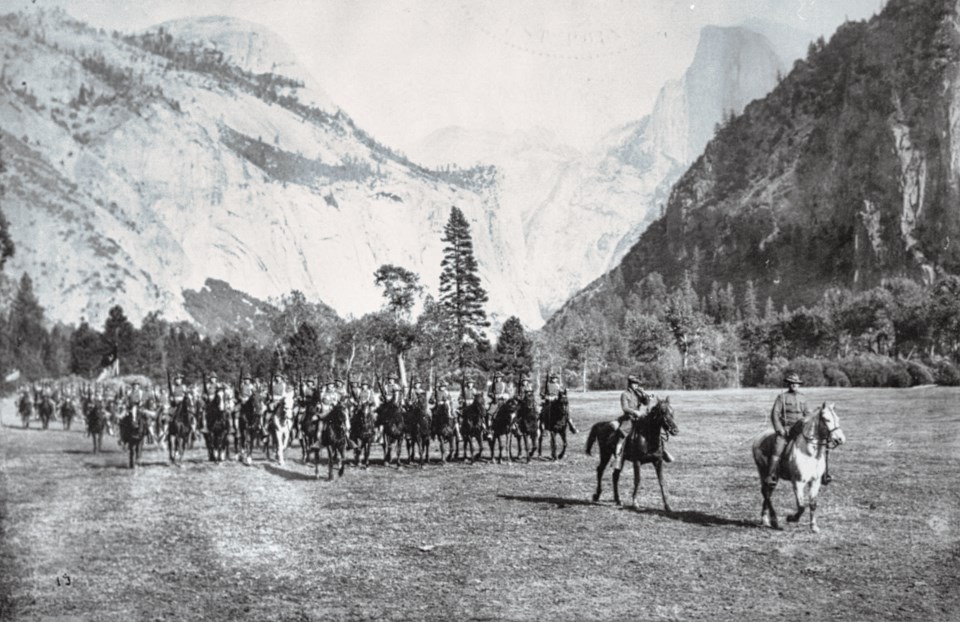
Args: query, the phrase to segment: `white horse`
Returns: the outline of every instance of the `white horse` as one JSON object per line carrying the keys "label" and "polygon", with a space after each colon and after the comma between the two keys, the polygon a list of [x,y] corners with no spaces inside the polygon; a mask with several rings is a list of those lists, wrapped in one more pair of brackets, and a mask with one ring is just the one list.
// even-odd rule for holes
{"label": "white horse", "polygon": [[270,437],[271,442],[265,449],[266,456],[269,461],[270,444],[272,444],[277,454],[277,460],[279,465],[284,465],[284,452],[290,443],[292,435],[293,424],[292,399],[289,404],[287,400],[279,402],[273,411],[269,413],[270,417],[269,425]]}
{"label": "white horse", "polygon": [[[797,506],[797,512],[787,517],[788,522],[798,522],[808,505],[810,509],[810,524],[812,532],[820,532],[816,520],[817,498],[826,466],[827,451],[845,442],[845,436],[840,427],[839,418],[834,409],[834,405],[825,402],[812,416],[803,419],[792,427],[779,470],[779,477],[793,483]],[[752,452],[760,477],[763,500],[761,525],[780,529],[778,519],[771,501],[771,495],[776,486],[764,483],[770,458],[775,445],[775,433],[770,433],[754,442]]]}

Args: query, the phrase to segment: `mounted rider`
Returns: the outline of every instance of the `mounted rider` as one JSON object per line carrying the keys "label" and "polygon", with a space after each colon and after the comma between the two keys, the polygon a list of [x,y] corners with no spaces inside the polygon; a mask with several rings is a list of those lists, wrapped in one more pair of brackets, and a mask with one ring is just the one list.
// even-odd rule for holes
{"label": "mounted rider", "polygon": [[386,384],[383,388],[385,396],[385,401],[399,406],[403,406],[403,395],[404,391],[402,386],[395,375],[389,375]]}
{"label": "mounted rider", "polygon": [[502,373],[496,370],[487,389],[487,396],[489,399],[489,403],[487,415],[491,417],[495,416],[501,406],[510,398],[509,387],[508,383],[504,381]]}
{"label": "mounted rider", "polygon": [[458,442],[462,442],[462,437],[460,429],[459,412],[456,408],[452,397],[449,391],[449,386],[446,380],[441,380],[437,385],[433,395],[429,399],[427,403],[435,407],[443,405],[447,407],[449,416],[452,420],[456,438]]}
{"label": "mounted rider", "polygon": [[[795,425],[811,415],[804,397],[799,390],[799,386],[803,384],[798,374],[791,371],[786,374],[783,381],[786,389],[779,394],[775,400],[770,415],[770,421],[776,434],[775,445],[768,467],[768,471],[763,483],[771,485],[776,484],[778,480],[780,463],[785,449],[789,441],[793,438]],[[831,478],[826,472],[823,477],[823,482],[828,484]]]}
{"label": "mounted rider", "polygon": [[170,393],[169,399],[171,407],[175,409],[181,404],[187,392],[187,387],[183,384],[184,378],[182,373],[177,373],[174,378],[172,387]]}
{"label": "mounted rider", "polygon": [[409,396],[408,405],[413,405],[418,403],[422,400],[426,403],[426,390],[423,386],[421,380],[415,380],[411,390],[411,395]]}
{"label": "mounted rider", "polygon": [[278,418],[282,415],[286,421],[292,422],[293,415],[294,395],[293,387],[289,387],[285,379],[281,373],[276,373],[272,385],[272,390],[269,396],[270,406],[270,410],[273,417]]}
{"label": "mounted rider", "polygon": [[[540,395],[543,402],[540,415],[541,421],[549,421],[549,416],[554,403],[559,398],[561,393],[565,390],[557,373],[550,373],[548,377],[548,381],[542,386]],[[568,415],[567,420],[567,425],[572,434],[576,434],[577,430],[572,421],[572,417]]]}
{"label": "mounted rider", "polygon": [[133,421],[136,421],[140,410],[144,402],[144,394],[139,381],[134,380],[131,388],[126,397],[126,408]]}
{"label": "mounted rider", "polygon": [[[615,470],[621,470],[623,465],[623,451],[625,443],[633,429],[633,425],[640,419],[647,415],[641,410],[641,406],[648,406],[655,396],[643,390],[641,380],[633,374],[627,377],[627,389],[622,392],[620,399],[622,414],[611,423],[618,432],[618,441],[614,452],[613,465]],[[673,458],[663,446],[662,453],[664,462],[672,462]],[[625,432],[622,425],[629,422],[631,425]]]}

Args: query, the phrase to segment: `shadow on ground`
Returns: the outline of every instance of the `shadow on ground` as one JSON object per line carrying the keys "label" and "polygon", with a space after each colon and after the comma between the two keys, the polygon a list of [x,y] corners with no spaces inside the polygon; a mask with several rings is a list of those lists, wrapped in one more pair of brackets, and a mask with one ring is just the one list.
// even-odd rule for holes
{"label": "shadow on ground", "polygon": [[574,506],[581,505],[585,506],[600,505],[589,500],[567,498],[552,496],[509,495],[502,494],[498,494],[497,497],[505,500],[554,505],[559,509],[569,506]]}

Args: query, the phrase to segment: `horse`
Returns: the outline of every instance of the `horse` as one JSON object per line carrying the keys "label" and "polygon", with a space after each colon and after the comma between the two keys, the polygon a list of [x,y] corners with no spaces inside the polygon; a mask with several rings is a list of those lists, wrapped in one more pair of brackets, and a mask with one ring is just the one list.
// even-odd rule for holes
{"label": "horse", "polygon": [[135,417],[133,411],[129,411],[126,416],[120,419],[119,426],[119,433],[123,443],[127,445],[129,452],[129,467],[134,470],[140,465],[140,461],[142,446],[145,439],[149,433],[149,421],[147,416],[143,412],[139,412]]}
{"label": "horse", "polygon": [[[327,449],[328,465],[328,481],[333,480],[334,463],[338,465],[338,477],[342,476],[345,470],[347,437],[346,433],[347,411],[343,401],[339,401],[323,419],[323,426],[320,436],[320,445]],[[315,463],[315,477],[319,480],[319,459]]]}
{"label": "horse", "polygon": [[270,442],[265,452],[269,461],[270,444],[274,447],[279,465],[284,465],[284,452],[290,442],[293,423],[292,413],[288,413],[285,405],[284,400],[280,400],[271,408],[268,407],[269,418],[267,428]]}
{"label": "horse", "polygon": [[47,430],[50,422],[54,417],[56,408],[53,399],[48,395],[43,395],[37,405],[38,414],[42,425],[42,429]]}
{"label": "horse", "polygon": [[84,402],[85,420],[88,434],[92,437],[93,443],[93,453],[99,453],[102,449],[102,441],[107,425],[108,418],[103,404],[101,400],[97,398],[89,398]]}
{"label": "horse", "polygon": [[[456,430],[457,422],[451,414],[450,404],[446,402],[440,402],[435,405],[432,411],[431,428],[433,436],[438,439],[441,463],[443,463],[454,458],[455,450],[457,457],[459,454],[459,444],[456,439]],[[449,451],[445,457],[444,453],[444,443],[449,443]]]}
{"label": "horse", "polygon": [[389,464],[394,448],[396,452],[395,467],[400,469],[400,457],[405,428],[403,410],[401,406],[391,401],[384,401],[377,409],[376,426],[382,427],[383,433],[384,455],[384,465]]}
{"label": "horse", "polygon": [[[498,407],[491,423],[489,431],[488,442],[490,447],[491,459],[495,458],[497,463],[501,463],[503,454],[503,437],[508,436],[508,460],[512,462],[514,458],[511,451],[512,439],[516,437],[518,448],[518,458],[521,441],[519,432],[514,421],[514,416],[518,409],[520,401],[517,397],[511,397]],[[500,452],[495,457],[495,445]]]}
{"label": "horse", "polygon": [[18,401],[18,411],[25,429],[29,427],[29,422],[33,415],[33,401],[27,392],[21,395]]}
{"label": "horse", "polygon": [[372,402],[364,402],[354,406],[351,422],[350,439],[354,445],[355,465],[359,467],[362,455],[364,468],[368,467],[370,451],[376,436],[376,419]]}
{"label": "horse", "polygon": [[536,398],[532,392],[527,392],[519,401],[516,417],[516,423],[520,436],[518,439],[518,446],[521,438],[523,444],[523,448],[527,453],[526,462],[530,462],[537,448],[541,433],[539,423],[539,413],[536,407]]}
{"label": "horse", "polygon": [[[679,434],[679,430],[674,420],[673,410],[668,398],[658,400],[645,417],[638,418],[633,424],[633,428],[623,447],[623,458],[633,463],[634,481],[632,504],[634,508],[638,507],[637,496],[640,480],[640,464],[651,463],[654,467],[660,487],[664,508],[667,513],[672,512],[663,482],[662,470],[663,464],[663,443],[667,437]],[[592,499],[595,503],[599,500],[602,490],[602,477],[607,464],[613,456],[621,433],[608,422],[598,422],[592,426],[587,440],[586,453],[590,456],[593,443],[598,442],[600,450],[600,463],[597,469],[597,487]],[[618,486],[621,469],[614,469],[612,478],[615,504],[621,505]]]}
{"label": "horse", "polygon": [[205,439],[208,450],[208,457],[211,462],[221,462],[225,459],[229,460],[229,437],[231,426],[230,410],[227,406],[225,397],[222,391],[217,391],[212,399],[206,403],[206,430]]}
{"label": "horse", "polygon": [[[810,509],[810,527],[813,532],[820,532],[816,520],[817,498],[826,467],[827,451],[845,442],[845,436],[840,427],[839,418],[834,409],[834,404],[824,402],[813,415],[799,421],[791,428],[779,469],[779,477],[792,482],[798,510],[787,517],[788,522],[798,522],[808,505]],[[756,440],[751,450],[761,479],[761,492],[763,499],[761,517],[761,525],[779,529],[779,522],[770,497],[777,484],[768,484],[764,482],[767,472],[770,458],[775,446],[775,433],[769,433]]]}
{"label": "horse", "polygon": [[70,430],[72,421],[77,414],[77,405],[76,400],[72,397],[66,397],[60,406],[60,416],[62,424],[64,430]]}
{"label": "horse", "polygon": [[[483,439],[487,436],[486,415],[486,407],[484,395],[478,392],[474,396],[473,401],[464,407],[461,416],[461,435],[464,448],[464,455],[466,460],[471,461],[481,460],[483,449]],[[473,455],[473,446],[475,440],[477,445],[477,453]]]}
{"label": "horse", "polygon": [[414,449],[419,453],[419,465],[421,469],[425,462],[429,462],[429,450],[432,420],[426,398],[422,395],[418,395],[415,401],[404,409],[404,418],[406,431],[408,458],[408,464],[412,464]]}
{"label": "horse", "polygon": [[316,453],[316,461],[319,461],[319,448],[318,444],[322,423],[320,419],[321,404],[318,399],[311,398],[306,402],[303,413],[299,419],[298,426],[300,430],[299,438],[301,447],[301,459],[306,465],[310,452]]}
{"label": "horse", "polygon": [[[545,403],[541,416],[541,423],[544,432],[550,432],[551,459],[558,460],[564,457],[567,447],[567,431],[569,419],[569,403],[566,389],[562,389],[555,400]],[[542,455],[541,448],[544,434],[541,434],[538,445],[538,455]],[[558,434],[562,443],[562,447],[559,454],[557,454],[557,438]]]}
{"label": "horse", "polygon": [[193,414],[194,406],[192,393],[187,392],[175,409],[168,423],[167,438],[169,457],[171,463],[178,464],[182,462],[183,454],[189,442],[193,432]]}

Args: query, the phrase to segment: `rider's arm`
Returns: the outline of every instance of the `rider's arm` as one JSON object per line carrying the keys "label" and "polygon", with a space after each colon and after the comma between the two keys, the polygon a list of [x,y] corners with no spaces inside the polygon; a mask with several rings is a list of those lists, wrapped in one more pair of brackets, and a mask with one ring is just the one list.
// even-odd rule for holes
{"label": "rider's arm", "polygon": [[641,412],[633,407],[628,394],[624,393],[621,396],[621,407],[624,414],[630,416],[630,418],[636,418],[642,416]]}

